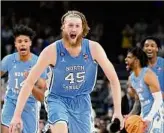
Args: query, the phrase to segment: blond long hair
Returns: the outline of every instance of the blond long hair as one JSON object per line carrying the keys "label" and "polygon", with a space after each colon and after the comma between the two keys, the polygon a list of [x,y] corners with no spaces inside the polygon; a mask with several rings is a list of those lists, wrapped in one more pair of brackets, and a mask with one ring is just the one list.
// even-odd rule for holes
{"label": "blond long hair", "polygon": [[86,18],[84,14],[78,11],[72,10],[73,11],[69,11],[62,16],[61,21],[62,26],[61,29],[63,29],[63,25],[66,17],[70,16],[74,16],[80,18],[82,21],[83,33],[82,34],[84,38],[87,34],[88,34],[90,29],[87,22]]}

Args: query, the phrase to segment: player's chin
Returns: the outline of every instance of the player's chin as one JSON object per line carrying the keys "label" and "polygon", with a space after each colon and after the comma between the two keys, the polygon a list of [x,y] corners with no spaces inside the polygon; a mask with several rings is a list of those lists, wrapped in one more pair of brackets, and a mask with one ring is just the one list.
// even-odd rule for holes
{"label": "player's chin", "polygon": [[148,58],[152,58],[153,56],[153,54],[146,54]]}
{"label": "player's chin", "polygon": [[27,55],[27,51],[21,51],[18,53],[22,56],[26,56]]}
{"label": "player's chin", "polygon": [[149,57],[147,54],[148,59],[152,59],[154,57],[149,55]]}

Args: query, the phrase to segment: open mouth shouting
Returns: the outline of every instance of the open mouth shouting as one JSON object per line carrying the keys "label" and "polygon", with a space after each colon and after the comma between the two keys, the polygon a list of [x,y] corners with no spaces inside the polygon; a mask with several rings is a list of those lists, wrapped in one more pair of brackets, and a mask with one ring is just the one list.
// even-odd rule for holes
{"label": "open mouth shouting", "polygon": [[77,35],[73,33],[71,33],[70,36],[71,39],[75,39]]}
{"label": "open mouth shouting", "polygon": [[27,52],[27,48],[20,48],[20,52],[21,54],[25,54]]}
{"label": "open mouth shouting", "polygon": [[127,71],[131,70],[130,69],[130,66],[128,62],[129,61],[125,61]]}

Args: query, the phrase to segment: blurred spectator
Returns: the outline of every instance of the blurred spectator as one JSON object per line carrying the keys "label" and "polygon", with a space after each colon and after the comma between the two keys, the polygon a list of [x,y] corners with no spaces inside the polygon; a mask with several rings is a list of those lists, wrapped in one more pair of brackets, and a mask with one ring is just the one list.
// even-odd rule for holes
{"label": "blurred spectator", "polygon": [[134,41],[135,39],[135,43],[140,42],[140,40],[141,40],[145,37],[146,31],[148,27],[148,25],[145,20],[144,18],[140,18],[140,20],[134,24],[134,28],[133,29],[135,34]]}
{"label": "blurred spectator", "polygon": [[2,78],[1,81],[1,89],[0,87],[1,91],[1,95],[0,93],[1,99],[0,97],[2,104],[4,101],[5,95],[7,83],[5,80],[6,80],[6,78]]}
{"label": "blurred spectator", "polygon": [[154,34],[154,36],[155,36],[161,40],[161,45],[164,45],[164,35],[163,26],[162,25],[158,25],[157,28],[157,29]]}
{"label": "blurred spectator", "polygon": [[126,25],[123,30],[122,33],[122,46],[121,44],[122,49],[127,49],[132,47],[132,41],[133,37],[132,39],[133,33],[133,29],[129,26],[131,25],[127,24]]}
{"label": "blurred spectator", "polygon": [[159,53],[158,51],[159,56],[164,57],[164,33],[163,26],[162,25],[158,25],[157,28],[157,30],[154,34],[154,36],[158,37],[161,41],[161,49],[159,49]]}
{"label": "blurred spectator", "polygon": [[34,54],[39,55],[41,52],[43,48],[43,39],[39,38],[38,37],[37,41],[32,50],[34,53]]}
{"label": "blurred spectator", "polygon": [[2,38],[3,43],[6,44],[10,43],[13,35],[12,29],[7,25],[4,25],[1,30]]}
{"label": "blurred spectator", "polygon": [[100,40],[103,34],[104,28],[104,27],[103,23],[95,23],[91,29],[91,34],[90,32],[91,36],[90,34],[90,39],[95,41],[100,42]]}
{"label": "blurred spectator", "polygon": [[123,89],[122,89],[121,95],[122,93],[122,113],[123,115],[127,115],[129,113],[130,109],[129,102],[130,102],[128,98],[126,90],[127,88]]}
{"label": "blurred spectator", "polygon": [[6,55],[12,54],[13,52],[13,45],[11,44],[6,44],[5,47],[5,51]]}
{"label": "blurred spectator", "polygon": [[44,34],[45,38],[49,37],[50,36],[52,32],[52,28],[49,26],[45,26],[44,30]]}
{"label": "blurred spectator", "polygon": [[67,12],[70,8],[70,1],[62,1],[64,12]]}
{"label": "blurred spectator", "polygon": [[51,35],[51,36],[48,37],[47,40],[49,43],[49,44],[53,43],[56,39],[55,37]]}
{"label": "blurred spectator", "polygon": [[13,10],[11,17],[11,25],[13,28],[16,24],[16,15],[14,11]]}
{"label": "blurred spectator", "polygon": [[134,24],[134,31],[136,34],[140,34],[140,35],[145,33],[146,31],[148,26],[144,18],[140,18],[140,20]]}
{"label": "blurred spectator", "polygon": [[30,27],[31,23],[31,18],[29,17],[25,17],[23,20],[24,25],[26,25]]}

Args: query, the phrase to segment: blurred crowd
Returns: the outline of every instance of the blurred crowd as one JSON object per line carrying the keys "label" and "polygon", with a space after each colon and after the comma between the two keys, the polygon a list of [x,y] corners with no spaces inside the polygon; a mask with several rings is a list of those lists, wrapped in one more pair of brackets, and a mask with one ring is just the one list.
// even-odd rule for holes
{"label": "blurred crowd", "polygon": [[[106,52],[108,57],[114,65],[117,73],[119,77],[122,89],[122,110],[123,114],[127,114],[130,110],[133,104],[133,99],[129,96],[127,92],[126,85],[128,74],[125,67],[124,60],[128,49],[136,45],[140,46],[140,42],[145,36],[152,35],[157,37],[161,40],[162,48],[159,52],[160,56],[164,56],[164,19],[161,12],[163,11],[164,5],[163,3],[149,2],[148,7],[145,1],[144,3],[136,8],[134,8],[135,4],[129,4],[126,2],[120,6],[119,4],[120,11],[118,11],[118,6],[117,2],[72,2],[64,1],[58,2],[54,1],[28,2],[17,2],[13,1],[11,2],[2,2],[1,30],[1,42],[2,46],[1,51],[1,56],[2,58],[7,55],[13,53],[15,50],[13,40],[13,33],[12,28],[17,24],[23,24],[27,25],[35,30],[37,35],[34,40],[32,47],[32,52],[39,55],[42,50],[51,43],[60,38],[60,30],[61,24],[60,19],[63,14],[70,9],[73,9],[81,11],[85,14],[91,29],[89,34],[86,38],[97,41],[103,46]],[[110,84],[104,75],[101,69],[99,69],[98,78],[95,88],[91,95],[92,101],[93,113],[95,125],[94,128],[99,133],[107,133],[106,127],[112,117],[113,109],[112,95],[110,91]],[[44,128],[46,124],[46,112],[43,104],[42,103],[40,114],[40,129]],[[1,99],[3,104],[3,101],[6,89],[6,84],[7,80],[4,75],[4,77],[1,81]],[[94,4],[97,5],[95,8]]]}

